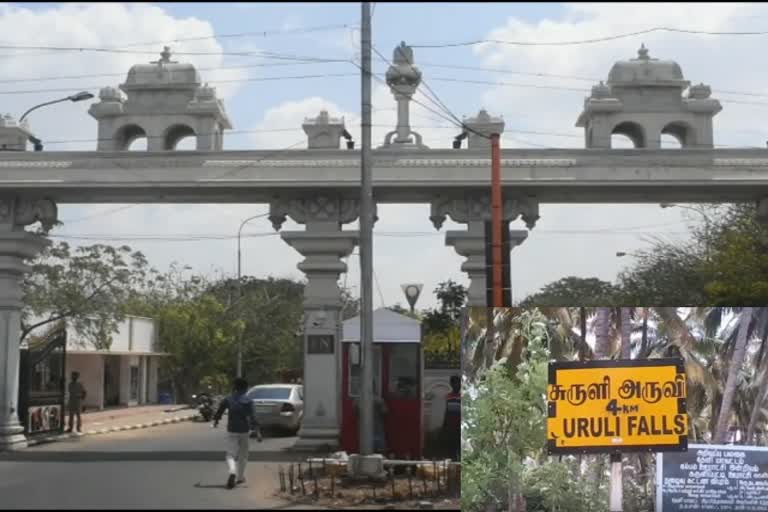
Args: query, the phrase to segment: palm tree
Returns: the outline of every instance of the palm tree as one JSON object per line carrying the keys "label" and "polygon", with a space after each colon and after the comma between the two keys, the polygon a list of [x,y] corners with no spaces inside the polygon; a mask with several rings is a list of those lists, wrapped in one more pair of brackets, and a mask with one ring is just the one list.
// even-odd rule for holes
{"label": "palm tree", "polygon": [[598,359],[609,357],[611,352],[610,327],[610,322],[611,310],[607,307],[599,307],[597,310],[596,326],[595,331],[596,336],[595,355]]}
{"label": "palm tree", "polygon": [[747,307],[740,313],[738,335],[734,348],[727,374],[727,380],[724,391],[714,437],[715,444],[721,444],[725,442],[731,420],[733,401],[736,394],[737,381],[746,355],[749,329],[752,319],[752,314],[753,308]]}
{"label": "palm tree", "polygon": [[621,342],[621,354],[620,352],[621,359],[631,359],[631,335],[632,329],[630,308],[622,307],[620,310]]}

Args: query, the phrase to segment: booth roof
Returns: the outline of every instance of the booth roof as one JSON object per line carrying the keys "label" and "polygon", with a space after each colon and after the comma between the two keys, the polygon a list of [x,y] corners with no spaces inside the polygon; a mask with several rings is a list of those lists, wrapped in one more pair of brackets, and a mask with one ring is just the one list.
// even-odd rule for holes
{"label": "booth roof", "polygon": [[[421,343],[421,323],[417,320],[384,308],[380,308],[373,311],[373,331],[374,343]],[[360,342],[360,316],[356,316],[343,322],[343,342],[351,343]]]}

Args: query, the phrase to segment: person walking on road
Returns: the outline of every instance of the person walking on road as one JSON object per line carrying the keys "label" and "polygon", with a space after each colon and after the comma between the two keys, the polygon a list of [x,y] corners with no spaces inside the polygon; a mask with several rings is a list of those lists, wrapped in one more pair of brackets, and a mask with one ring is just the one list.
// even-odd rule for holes
{"label": "person walking on road", "polygon": [[82,407],[82,402],[85,398],[86,392],[83,386],[79,381],[79,372],[71,372],[71,381],[68,386],[68,392],[69,396],[68,400],[69,418],[69,424],[67,432],[70,433],[73,431],[73,423],[75,414],[77,418],[77,432],[81,433],[82,425],[81,415]]}
{"label": "person walking on road", "polygon": [[262,442],[261,430],[254,415],[251,400],[247,398],[246,394],[248,387],[247,381],[242,378],[236,378],[234,382],[234,392],[222,400],[214,417],[213,427],[216,428],[225,410],[228,410],[227,431],[227,441],[226,460],[229,471],[229,475],[226,488],[231,489],[237,484],[245,483],[245,470],[249,454],[249,442],[251,429],[256,432],[258,442]]}

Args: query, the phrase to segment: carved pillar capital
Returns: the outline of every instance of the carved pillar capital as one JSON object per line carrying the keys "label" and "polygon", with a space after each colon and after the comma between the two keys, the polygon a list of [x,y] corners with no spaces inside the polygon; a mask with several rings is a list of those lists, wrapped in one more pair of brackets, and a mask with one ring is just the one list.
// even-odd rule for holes
{"label": "carved pillar capital", "polygon": [[[439,231],[448,215],[455,222],[466,224],[491,220],[490,194],[469,194],[462,197],[456,196],[437,197],[432,200],[430,219]],[[539,218],[539,203],[535,197],[506,198],[503,202],[503,220],[515,221],[518,217],[524,221],[529,229],[533,228]]]}
{"label": "carved pillar capital", "polygon": [[23,231],[25,226],[40,222],[44,233],[48,233],[58,222],[57,213],[57,206],[52,200],[46,199],[32,199],[15,196],[2,196],[0,199],[0,231]]}
{"label": "carved pillar capital", "polygon": [[[445,244],[453,247],[458,254],[467,258],[461,265],[461,270],[467,273],[470,280],[470,285],[468,290],[467,307],[486,307],[486,283],[485,232],[471,225],[467,231],[446,231]],[[523,243],[529,234],[526,230],[510,230],[510,250]]]}
{"label": "carved pillar capital", "polygon": [[[331,231],[335,225],[338,230],[344,224],[354,222],[360,215],[359,199],[344,198],[333,194],[319,194],[314,196],[296,197],[276,197],[270,203],[270,213],[269,218],[275,230],[279,231],[288,217],[300,224],[311,225],[322,225]],[[374,222],[378,219],[376,212],[376,206],[374,203]]]}

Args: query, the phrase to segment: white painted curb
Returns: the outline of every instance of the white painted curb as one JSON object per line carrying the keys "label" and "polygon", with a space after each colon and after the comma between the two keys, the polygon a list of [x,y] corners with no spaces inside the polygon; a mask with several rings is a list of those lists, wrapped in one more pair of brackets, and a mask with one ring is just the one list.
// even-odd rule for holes
{"label": "white painted curb", "polygon": [[80,433],[76,432],[70,433],[66,433],[27,441],[28,445],[32,446],[46,442],[57,441],[78,437],[102,434],[131,430],[142,429],[157,426],[193,420],[199,415],[193,414],[185,416],[158,420],[151,423],[132,425],[117,426],[108,429],[90,430]]}

